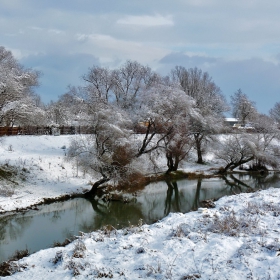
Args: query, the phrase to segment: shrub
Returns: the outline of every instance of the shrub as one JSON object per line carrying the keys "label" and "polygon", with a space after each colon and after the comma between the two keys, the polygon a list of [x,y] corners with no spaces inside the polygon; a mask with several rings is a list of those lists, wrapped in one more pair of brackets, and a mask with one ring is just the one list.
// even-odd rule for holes
{"label": "shrub", "polygon": [[27,266],[26,264],[19,264],[17,261],[29,255],[29,253],[28,249],[25,250],[19,250],[15,251],[14,255],[7,261],[0,264],[0,276],[9,276],[17,272],[19,272],[28,267]]}

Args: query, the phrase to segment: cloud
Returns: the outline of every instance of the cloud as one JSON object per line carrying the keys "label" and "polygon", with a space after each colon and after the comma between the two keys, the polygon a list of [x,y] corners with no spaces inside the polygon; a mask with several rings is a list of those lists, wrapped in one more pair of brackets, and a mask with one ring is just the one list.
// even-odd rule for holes
{"label": "cloud", "polygon": [[104,61],[113,61],[117,58],[122,61],[129,59],[136,60],[142,63],[146,63],[150,64],[155,60],[157,60],[168,53],[166,49],[158,47],[151,46],[141,42],[128,40],[122,40],[109,35],[103,34],[94,33],[94,34],[76,34],[76,40],[82,44],[84,51],[98,53],[98,58],[99,56],[101,62]]}
{"label": "cloud", "polygon": [[280,101],[280,82],[279,78],[280,74],[280,63],[275,63],[259,58],[253,58],[229,60],[222,58],[210,57],[198,55],[190,55],[176,52],[178,53],[170,53],[162,58],[159,62],[160,66],[159,71],[163,72],[163,70],[174,68],[176,65],[188,68],[197,67],[208,72],[215,82],[222,90],[229,101],[231,96],[237,89],[241,88],[243,92],[247,94],[250,99],[256,102],[257,107],[260,112],[266,113],[273,107],[275,103]]}
{"label": "cloud", "polygon": [[200,66],[208,67],[215,64],[219,61],[219,59],[214,57],[210,57],[199,55],[191,55],[185,54],[181,52],[172,52],[162,58],[159,62],[160,64],[183,65],[188,65],[188,68],[193,67]]}
{"label": "cloud", "polygon": [[137,16],[125,16],[124,18],[117,20],[118,25],[119,24],[130,25],[136,25],[145,27],[164,26],[173,26],[174,24],[172,17],[173,16],[164,16],[157,14],[158,15],[151,16],[147,15]]}

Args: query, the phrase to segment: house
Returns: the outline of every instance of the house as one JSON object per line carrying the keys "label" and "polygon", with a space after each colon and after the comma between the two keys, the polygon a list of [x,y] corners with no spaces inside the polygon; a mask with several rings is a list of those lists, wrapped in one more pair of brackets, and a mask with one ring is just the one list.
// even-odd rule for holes
{"label": "house", "polygon": [[225,122],[228,126],[233,127],[238,127],[240,126],[239,119],[235,118],[225,118]]}

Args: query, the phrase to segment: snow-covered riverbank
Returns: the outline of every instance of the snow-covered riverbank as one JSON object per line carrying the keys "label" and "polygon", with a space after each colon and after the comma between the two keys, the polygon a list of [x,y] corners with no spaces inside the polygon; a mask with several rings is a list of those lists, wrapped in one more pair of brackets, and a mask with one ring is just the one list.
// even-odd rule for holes
{"label": "snow-covered riverbank", "polygon": [[117,231],[109,227],[101,231],[85,234],[67,246],[42,250],[16,263],[15,269],[22,270],[6,279],[74,279],[97,279],[102,278],[127,279],[229,279],[280,279],[280,204],[280,189],[270,189],[253,193],[225,197],[219,200],[215,208],[183,214],[178,213],[170,215],[161,221],[149,226],[140,224],[134,227]]}

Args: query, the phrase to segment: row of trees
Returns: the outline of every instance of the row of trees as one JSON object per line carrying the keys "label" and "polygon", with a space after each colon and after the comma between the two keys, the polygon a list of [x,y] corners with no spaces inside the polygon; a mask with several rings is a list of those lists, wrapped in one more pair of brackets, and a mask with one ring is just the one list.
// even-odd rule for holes
{"label": "row of trees", "polygon": [[[224,172],[254,159],[260,165],[264,164],[277,165],[277,148],[273,141],[279,136],[280,110],[280,102],[270,110],[270,116],[259,114],[254,104],[240,89],[231,97],[232,113],[244,125],[249,122],[253,125],[258,133],[250,134],[240,132],[224,137],[217,137],[224,129],[224,113],[231,110],[220,89],[214,82],[208,73],[196,68],[187,69],[181,66],[175,67],[168,75],[164,77],[135,61],[128,61],[117,69],[109,69],[97,66],[90,67],[86,74],[82,76],[83,83],[80,87],[70,86],[68,91],[55,102],[44,105],[33,91],[38,84],[39,73],[30,69],[25,69],[15,60],[10,52],[0,47],[0,123],[4,125],[85,125],[92,127],[93,134],[74,139],[69,149],[68,158],[77,162],[85,171],[98,173],[102,177],[96,186],[109,180],[114,179],[120,182],[139,176],[144,173],[143,167],[151,163],[153,168],[157,168],[157,157],[166,157],[167,172],[176,171],[181,163],[194,151],[196,155],[198,163],[203,163],[203,154],[212,147],[217,157],[225,162]],[[134,133],[141,130],[141,134]]]}

